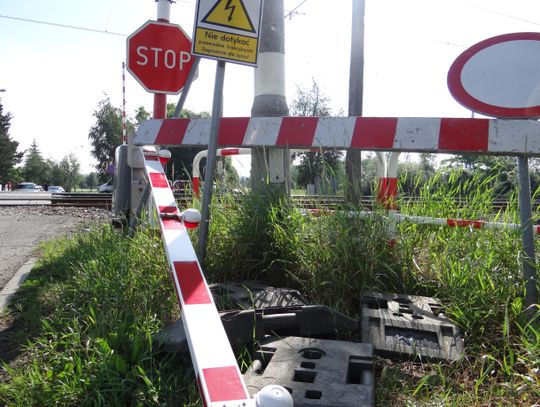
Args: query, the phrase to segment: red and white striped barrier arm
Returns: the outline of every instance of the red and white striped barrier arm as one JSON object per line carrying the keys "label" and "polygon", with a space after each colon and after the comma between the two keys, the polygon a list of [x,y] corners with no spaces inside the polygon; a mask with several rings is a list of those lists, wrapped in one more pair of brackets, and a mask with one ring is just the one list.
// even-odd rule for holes
{"label": "red and white striped barrier arm", "polygon": [[[415,224],[438,226],[443,226],[457,228],[486,229],[492,229],[507,230],[515,232],[519,232],[521,228],[521,224],[497,222],[492,222],[481,220],[453,219],[454,218],[439,218],[405,215],[396,212],[392,217],[383,216],[383,218],[392,220],[397,223],[407,222]],[[334,210],[320,209],[309,209],[307,210],[302,210],[302,213],[311,215],[317,217],[330,214],[335,212]],[[363,218],[369,218],[375,216],[374,212],[365,211],[357,212],[352,211],[348,213],[351,217],[356,216]],[[533,225],[533,234],[540,237],[540,225]]]}
{"label": "red and white striped barrier arm", "polygon": [[145,169],[151,188],[151,194],[158,212],[158,220],[172,277],[181,309],[181,313],[197,381],[204,406],[235,407],[239,406],[254,407],[256,402],[250,398],[209,289],[175,200],[157,153],[145,155]]}
{"label": "red and white striped barrier arm", "polygon": [[[193,192],[198,198],[200,194],[200,161],[208,156],[208,150],[203,150],[196,154],[193,160],[192,167],[192,178]],[[220,148],[222,149],[217,149],[216,154],[217,157],[226,156],[231,156],[251,153],[251,149],[245,148]]]}
{"label": "red and white striped barrier arm", "polygon": [[[407,151],[441,153],[452,153],[475,152],[487,154],[540,154],[540,122],[533,120],[511,120],[455,118],[387,118],[365,117],[248,117],[246,118],[221,118],[218,140],[218,145],[243,147],[268,146],[299,148],[331,148],[344,149],[355,148],[378,151]],[[188,146],[208,145],[211,123],[210,119],[164,119],[144,121],[137,130],[134,139],[135,145],[184,145]]]}
{"label": "red and white striped barrier arm", "polygon": [[[400,222],[404,222],[404,221],[417,224],[444,226],[460,228],[467,227],[465,228],[480,229],[503,229],[518,232],[521,228],[521,224],[497,222],[492,222],[481,220],[454,219],[450,218],[438,218],[414,216],[400,214],[396,214],[396,221]],[[536,236],[540,236],[540,225],[533,225],[533,231]]]}

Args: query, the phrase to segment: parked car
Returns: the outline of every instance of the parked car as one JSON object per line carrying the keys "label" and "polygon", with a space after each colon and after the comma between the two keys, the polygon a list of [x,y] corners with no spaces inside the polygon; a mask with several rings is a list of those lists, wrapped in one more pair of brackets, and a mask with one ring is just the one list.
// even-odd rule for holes
{"label": "parked car", "polygon": [[101,193],[112,193],[113,191],[113,182],[114,181],[110,180],[103,184],[98,187],[98,192]]}
{"label": "parked car", "polygon": [[19,192],[38,192],[43,191],[42,187],[32,182],[24,182],[17,184],[17,185],[14,190],[14,191]]}
{"label": "parked car", "polygon": [[61,193],[65,192],[65,189],[61,186],[60,186],[53,185],[48,187],[48,192],[53,193]]}

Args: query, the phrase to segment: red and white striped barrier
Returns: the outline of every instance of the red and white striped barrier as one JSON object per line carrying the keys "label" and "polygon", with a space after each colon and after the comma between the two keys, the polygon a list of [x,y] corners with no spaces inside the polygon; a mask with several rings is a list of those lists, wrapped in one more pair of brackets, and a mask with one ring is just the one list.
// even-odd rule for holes
{"label": "red and white striped barrier", "polygon": [[162,151],[158,152],[146,152],[144,158],[146,175],[151,188],[151,196],[157,212],[159,225],[170,270],[181,310],[181,314],[200,393],[205,407],[274,407],[292,406],[292,398],[286,390],[279,386],[267,386],[251,400],[210,291],[199,263],[187,231],[187,227],[195,227],[200,221],[200,212],[191,210],[180,213],[163,168],[163,158],[168,155]]}
{"label": "red and white striped barrier", "polygon": [[[246,118],[221,118],[218,140],[220,146],[254,147],[267,146],[299,148],[327,148],[346,149],[353,148],[378,151],[406,151],[440,153],[452,153],[475,152],[487,154],[528,154],[535,155],[540,154],[540,122],[533,120],[510,120],[454,118],[388,118],[366,117],[250,117]],[[164,119],[144,121],[137,130],[134,139],[135,145],[160,145],[167,146],[182,145],[191,146],[208,145],[211,123],[210,119]]]}
{"label": "red and white striped barrier", "polygon": [[[455,218],[439,218],[405,215],[398,213],[394,213],[389,216],[383,216],[383,218],[390,220],[395,223],[409,222],[409,223],[425,225],[450,227],[455,228],[484,229],[490,229],[507,230],[515,232],[519,232],[521,228],[521,224],[497,222],[491,222],[483,220],[471,220]],[[313,216],[317,217],[334,212],[333,210],[321,209],[308,209],[304,214],[308,212]],[[351,211],[348,216],[358,216],[361,218],[369,218],[375,216],[375,213],[366,211],[356,212]],[[535,236],[540,236],[540,225],[533,225],[533,231]]]}
{"label": "red and white striped barrier", "polygon": [[158,155],[145,156],[145,166],[151,188],[151,194],[158,212],[158,220],[170,269],[181,310],[182,318],[201,395],[206,407],[218,402],[222,405],[226,402],[237,401],[238,405],[250,402],[248,393],[212,297],[198,261],[185,225],[168,182]]}
{"label": "red and white striped barrier", "polygon": [[[200,193],[200,161],[208,156],[208,150],[204,150],[196,154],[193,161],[192,168],[192,178],[193,192],[196,197],[199,197]],[[238,155],[251,153],[251,149],[247,148],[223,148],[216,150],[216,155],[217,157]]]}

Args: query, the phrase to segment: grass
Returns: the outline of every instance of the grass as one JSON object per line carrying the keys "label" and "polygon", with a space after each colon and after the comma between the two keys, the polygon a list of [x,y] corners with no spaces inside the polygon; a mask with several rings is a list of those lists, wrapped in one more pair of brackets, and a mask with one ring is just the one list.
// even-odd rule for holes
{"label": "grass", "polygon": [[[376,365],[377,406],[491,405],[531,406],[540,401],[540,332],[537,324],[529,324],[523,314],[523,289],[520,265],[520,235],[502,230],[446,229],[402,223],[398,226],[397,247],[388,247],[386,230],[380,216],[368,220],[338,212],[319,217],[305,216],[270,191],[266,196],[245,195],[239,200],[228,197],[214,202],[205,271],[210,282],[257,278],[275,285],[299,288],[312,302],[329,305],[356,317],[360,311],[359,292],[364,289],[436,296],[446,305],[446,314],[464,331],[467,357],[455,363],[409,362],[398,363],[378,358]],[[20,406],[131,405],[200,405],[189,359],[167,354],[152,339],[153,335],[177,317],[178,311],[160,240],[153,229],[143,227],[131,239],[105,225],[80,235],[44,245],[42,260],[0,321],[7,330],[0,339],[3,363],[0,378],[0,404]],[[491,202],[496,198],[491,182],[478,183],[464,206],[455,208],[452,198],[463,194],[458,173],[443,181],[436,178],[422,188],[420,202],[399,202],[402,213],[439,217],[476,218],[491,213]],[[488,216],[496,220],[518,222],[515,206],[510,205],[503,211]],[[245,364],[244,355],[239,354],[239,363]]]}

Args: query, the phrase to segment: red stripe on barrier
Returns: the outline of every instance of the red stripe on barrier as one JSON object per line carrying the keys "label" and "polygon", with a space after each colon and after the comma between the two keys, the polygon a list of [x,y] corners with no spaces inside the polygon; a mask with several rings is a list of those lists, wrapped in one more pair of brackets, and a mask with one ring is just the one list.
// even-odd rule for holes
{"label": "red stripe on barrier", "polygon": [[489,131],[489,119],[474,119],[452,118],[441,118],[440,131],[438,148],[442,151],[487,151],[488,147]]}
{"label": "red stripe on barrier", "polygon": [[276,145],[283,146],[304,146],[313,144],[314,137],[318,122],[318,117],[283,117],[276,142]]}
{"label": "red stripe on barrier", "polygon": [[165,174],[161,173],[149,173],[150,181],[153,188],[169,188],[169,185],[166,177]]}
{"label": "red stripe on barrier", "polygon": [[356,148],[365,148],[388,149],[393,148],[397,124],[397,118],[371,118],[357,117],[351,143],[351,147]]}
{"label": "red stripe on barrier", "polygon": [[162,219],[163,227],[166,230],[183,230],[184,226],[180,220],[181,219]]}
{"label": "red stripe on barrier", "polygon": [[246,118],[225,118],[221,119],[220,124],[218,138],[218,145],[242,145],[249,122],[250,118],[248,117]]}
{"label": "red stripe on barrier", "polygon": [[144,157],[146,161],[159,161],[159,157],[156,155],[145,155],[145,157]]}
{"label": "red stripe on barrier", "polygon": [[204,281],[201,271],[197,262],[195,260],[190,262],[174,262],[175,272],[179,283],[182,296],[186,305],[205,304],[211,304],[211,295]]}
{"label": "red stripe on barrier", "polygon": [[239,153],[239,149],[237,148],[229,148],[225,149],[222,149],[221,151],[221,155],[223,156],[227,156],[238,155]]}
{"label": "red stripe on barrier", "polygon": [[[175,219],[162,218],[163,228],[166,230],[182,230],[184,227],[180,219],[179,218]],[[159,213],[168,214],[178,214],[178,208],[175,206],[160,206],[158,209]]]}
{"label": "red stripe on barrier", "polygon": [[237,367],[233,366],[225,366],[227,367],[222,367],[202,369],[204,379],[211,403],[224,401],[241,400],[249,398],[242,383]]}
{"label": "red stripe on barrier", "polygon": [[164,119],[160,128],[157,135],[156,139],[155,144],[173,145],[182,144],[183,139],[187,131],[188,126],[190,122],[190,119]]}
{"label": "red stripe on barrier", "polygon": [[171,214],[177,214],[178,212],[178,208],[175,206],[160,206],[158,209],[160,213]]}
{"label": "red stripe on barrier", "polygon": [[484,225],[483,221],[468,220],[458,219],[447,219],[447,222],[448,226],[453,227],[467,227],[471,226],[476,229],[480,229]]}

